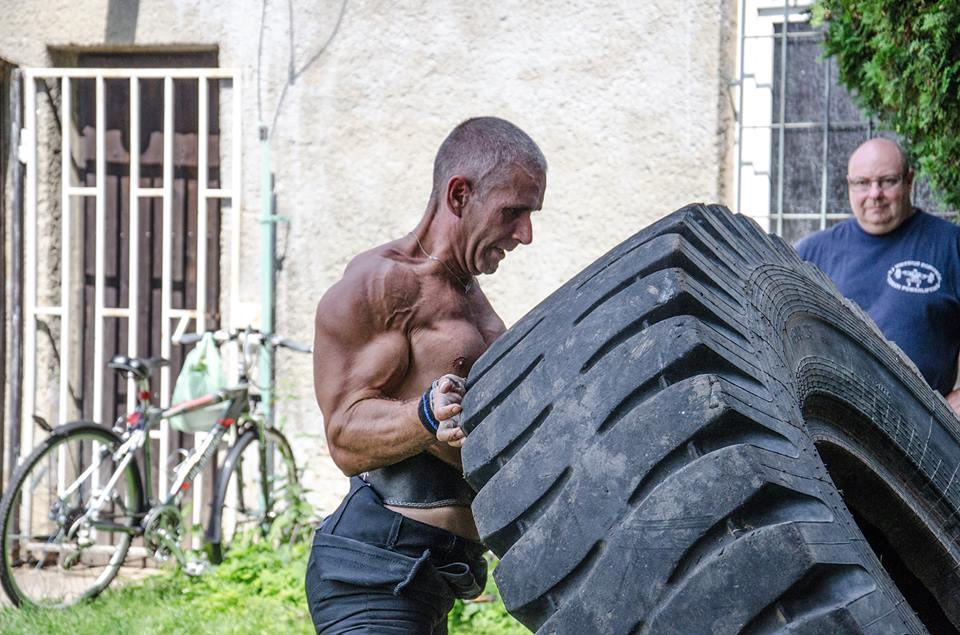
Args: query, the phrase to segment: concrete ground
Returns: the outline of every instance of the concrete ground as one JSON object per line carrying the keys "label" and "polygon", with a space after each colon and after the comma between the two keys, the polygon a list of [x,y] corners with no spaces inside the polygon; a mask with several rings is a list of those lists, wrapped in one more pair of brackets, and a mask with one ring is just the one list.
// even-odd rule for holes
{"label": "concrete ground", "polygon": [[[17,580],[20,585],[30,588],[35,588],[39,585],[47,585],[55,587],[65,584],[70,579],[62,576],[31,568],[17,573]],[[150,566],[123,566],[108,588],[115,587],[133,581],[140,580],[160,572],[161,568]],[[0,609],[12,606],[10,599],[4,593],[0,593]]]}

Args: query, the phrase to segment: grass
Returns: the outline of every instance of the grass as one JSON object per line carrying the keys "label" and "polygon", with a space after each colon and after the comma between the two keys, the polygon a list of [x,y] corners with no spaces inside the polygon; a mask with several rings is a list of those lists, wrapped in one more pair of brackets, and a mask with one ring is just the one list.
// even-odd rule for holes
{"label": "grass", "polygon": [[93,601],[61,611],[7,609],[0,613],[0,632],[14,634],[67,633],[96,635],[110,633],[214,633],[219,634],[262,633],[313,633],[312,624],[306,611],[302,582],[308,556],[306,543],[273,549],[266,542],[244,546],[222,565],[206,575],[194,579],[172,569],[138,582],[109,590]]}
{"label": "grass", "polygon": [[[203,633],[231,635],[271,633],[310,634],[315,632],[307,610],[303,587],[309,544],[305,542],[273,548],[268,542],[245,544],[233,551],[224,563],[204,576],[193,579],[172,568],[142,581],[109,590],[93,601],[61,611],[49,611],[11,608],[0,610],[0,633],[30,635],[39,634],[102,635],[116,633],[160,634],[175,633]],[[450,635],[519,635],[529,632],[505,612],[491,576],[484,594],[485,602],[457,602],[449,617]]]}
{"label": "grass", "polygon": [[528,635],[530,632],[506,612],[491,574],[488,578],[484,593],[477,599],[481,601],[464,602],[458,599],[449,615],[448,626],[450,635]]}

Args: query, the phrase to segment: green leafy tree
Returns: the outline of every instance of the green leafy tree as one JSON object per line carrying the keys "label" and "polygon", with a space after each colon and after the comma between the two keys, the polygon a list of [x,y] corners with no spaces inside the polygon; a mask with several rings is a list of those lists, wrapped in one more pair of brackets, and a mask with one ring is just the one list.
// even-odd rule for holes
{"label": "green leafy tree", "polygon": [[945,202],[954,209],[960,209],[960,0],[819,0],[813,10],[814,23],[826,24],[825,50],[828,55],[837,58],[840,81],[854,93],[860,107],[898,134],[922,172],[942,195]]}

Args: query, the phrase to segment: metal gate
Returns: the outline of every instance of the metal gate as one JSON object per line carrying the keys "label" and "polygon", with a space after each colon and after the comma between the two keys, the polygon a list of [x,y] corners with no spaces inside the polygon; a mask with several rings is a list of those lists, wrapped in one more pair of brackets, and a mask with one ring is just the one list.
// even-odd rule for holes
{"label": "metal gate", "polygon": [[[24,114],[19,157],[26,167],[24,195],[24,328],[21,457],[26,456],[37,440],[38,422],[63,423],[79,415],[71,386],[87,378],[92,387],[92,418],[109,425],[104,409],[106,364],[104,340],[105,328],[126,329],[127,355],[143,355],[136,313],[150,289],[141,289],[141,236],[152,229],[141,227],[140,202],[148,198],[161,203],[159,354],[169,360],[174,352],[172,336],[191,330],[201,331],[208,327],[208,207],[214,200],[230,207],[220,225],[228,230],[226,258],[221,258],[229,273],[225,293],[220,291],[232,322],[238,321],[240,303],[241,173],[241,81],[239,72],[231,69],[171,68],[24,68]],[[129,155],[126,272],[115,271],[115,276],[126,276],[126,297],[109,304],[106,298],[107,121],[107,81],[129,81]],[[195,297],[188,299],[181,288],[175,295],[173,245],[175,167],[175,113],[186,105],[178,99],[175,83],[196,82],[197,134]],[[141,187],[141,89],[144,82],[162,82],[162,155],[159,187]],[[79,82],[94,82],[94,114],[93,185],[75,183],[74,90]],[[217,88],[220,107],[229,122],[228,186],[211,186],[208,176],[211,159],[209,151],[211,83]],[[77,330],[84,307],[82,269],[83,235],[93,238],[93,263],[85,277],[92,281],[92,355],[77,355],[84,335]],[[156,482],[162,492],[168,487],[168,463],[174,450],[167,422],[150,434],[158,443]],[[51,79],[59,89],[60,108],[38,113],[38,81],[44,88]],[[174,369],[162,368],[157,389],[162,406],[170,405]],[[202,475],[194,485],[193,523],[200,522],[204,489]],[[83,231],[78,210],[93,201],[93,231]],[[59,150],[43,142],[58,118],[60,131]],[[37,325],[45,326],[50,351],[41,350]],[[126,388],[127,408],[132,407],[135,394],[131,381]],[[53,198],[50,182],[59,177],[59,204]],[[59,334],[52,333],[45,320],[58,323]],[[59,152],[59,170],[53,162]]]}

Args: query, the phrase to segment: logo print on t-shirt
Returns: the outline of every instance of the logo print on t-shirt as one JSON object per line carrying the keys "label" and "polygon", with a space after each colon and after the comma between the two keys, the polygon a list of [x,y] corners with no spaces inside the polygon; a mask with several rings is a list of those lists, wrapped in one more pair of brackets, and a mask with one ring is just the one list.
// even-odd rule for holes
{"label": "logo print on t-shirt", "polygon": [[914,293],[931,293],[936,291],[940,288],[942,277],[939,271],[931,265],[923,262],[910,260],[899,263],[890,268],[887,275],[887,283],[896,290]]}

